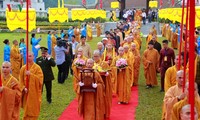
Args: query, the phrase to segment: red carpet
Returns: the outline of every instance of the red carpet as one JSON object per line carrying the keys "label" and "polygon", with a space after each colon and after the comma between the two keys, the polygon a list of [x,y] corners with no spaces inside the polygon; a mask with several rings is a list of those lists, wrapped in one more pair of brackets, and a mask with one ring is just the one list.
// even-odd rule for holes
{"label": "red carpet", "polygon": [[[129,103],[130,104],[124,105],[123,104],[119,105],[117,103],[117,97],[113,98],[112,103],[112,107],[111,111],[110,120],[134,120],[135,116],[136,106],[137,108],[138,102],[138,88],[136,87],[132,87],[131,94],[131,99]],[[77,104],[78,106],[77,100],[73,100],[65,110],[59,118],[59,120],[82,120],[82,118],[78,115],[77,108]]]}

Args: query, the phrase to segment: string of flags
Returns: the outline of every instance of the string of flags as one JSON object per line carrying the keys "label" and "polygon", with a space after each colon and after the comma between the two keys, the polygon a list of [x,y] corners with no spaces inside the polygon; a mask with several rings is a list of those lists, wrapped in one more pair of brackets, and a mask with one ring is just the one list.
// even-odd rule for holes
{"label": "string of flags", "polygon": [[[20,0],[20,4],[7,4],[7,7],[9,12],[14,11],[15,11],[19,10],[21,13],[23,6],[23,0]],[[31,6],[31,0],[27,0],[27,1],[29,4],[29,9]]]}

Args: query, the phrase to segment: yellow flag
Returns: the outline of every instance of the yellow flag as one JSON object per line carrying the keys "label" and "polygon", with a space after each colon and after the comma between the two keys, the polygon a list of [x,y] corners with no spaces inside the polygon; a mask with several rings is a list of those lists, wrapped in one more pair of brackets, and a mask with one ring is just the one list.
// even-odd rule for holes
{"label": "yellow flag", "polygon": [[60,8],[60,0],[58,0],[58,8]]}

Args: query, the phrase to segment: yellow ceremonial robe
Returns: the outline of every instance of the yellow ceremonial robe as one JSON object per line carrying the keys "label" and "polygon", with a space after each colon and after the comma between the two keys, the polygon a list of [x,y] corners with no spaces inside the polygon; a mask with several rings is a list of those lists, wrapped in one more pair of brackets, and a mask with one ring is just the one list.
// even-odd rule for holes
{"label": "yellow ceremonial robe", "polygon": [[[166,74],[165,72],[165,77],[164,82],[165,80],[164,87],[166,93],[168,89],[173,86],[176,85],[177,81],[176,79],[176,75],[178,70],[176,66],[175,65],[167,69]],[[182,66],[181,69],[183,69]]]}
{"label": "yellow ceremonial robe", "polygon": [[[146,85],[157,85],[157,83],[156,70],[157,70],[159,66],[159,62],[160,56],[157,50],[155,49],[150,50],[148,49],[144,51],[143,56],[143,57],[144,73],[146,81]],[[148,61],[150,61],[153,63],[148,63]]]}
{"label": "yellow ceremonial robe", "polygon": [[[81,89],[79,85],[77,80],[77,91],[76,91],[78,95],[78,111],[79,115],[83,116],[83,120],[104,120],[105,108],[104,100],[105,100],[104,96],[105,88],[103,81],[101,78],[101,77],[98,72],[95,72],[95,83],[97,83],[97,85],[96,92],[81,92],[80,89]],[[83,74],[83,78],[87,76],[91,76],[89,77],[93,78],[93,74],[91,73],[86,73],[88,74]],[[81,77],[78,78],[81,79]]]}
{"label": "yellow ceremonial robe", "polygon": [[0,94],[0,120],[19,120],[20,116],[20,109],[21,97],[21,93],[20,86],[18,80],[11,75],[9,75],[9,77],[5,79],[4,80],[2,76],[2,84],[4,87],[3,91]]}
{"label": "yellow ceremonial robe", "polygon": [[130,85],[132,88],[134,81],[134,70],[135,68],[134,67],[135,59],[132,53],[132,52],[127,51],[129,52],[125,53],[124,52],[124,56],[125,56],[128,61],[129,59],[130,67],[130,71],[129,69],[130,77]]}
{"label": "yellow ceremonial robe", "polygon": [[87,40],[92,40],[92,29],[91,25],[88,25],[86,26],[87,30]]}
{"label": "yellow ceremonial robe", "polygon": [[[113,62],[112,65],[113,68],[115,68],[117,73],[116,73],[117,75],[115,83],[116,87],[115,85],[116,89],[116,93],[118,97],[118,102],[125,102],[125,103],[129,102],[131,94],[131,88],[130,83],[131,85],[130,74],[130,70],[131,68],[129,60],[128,61],[124,55],[123,57],[117,56]],[[116,61],[120,59],[121,58],[126,59],[127,61],[128,66],[124,69],[118,69],[117,70],[116,64]]]}
{"label": "yellow ceremonial robe", "polygon": [[18,47],[14,45],[13,45],[11,49],[10,58],[11,66],[12,70],[12,74],[18,81],[19,79],[19,75],[22,62],[22,58]]}
{"label": "yellow ceremonial robe", "polygon": [[52,52],[51,56],[55,59],[55,52],[54,48],[57,44],[56,38],[55,35],[52,34],[51,38],[52,42],[52,49],[51,47]]}
{"label": "yellow ceremonial robe", "polygon": [[100,23],[97,23],[96,26],[97,37],[100,37],[101,33],[101,27]]}
{"label": "yellow ceremonial robe", "polygon": [[[79,81],[78,79],[80,71],[80,67],[79,69],[75,64],[75,63],[78,59],[79,58],[75,58],[72,64],[73,76],[74,76],[73,79],[73,86],[75,93],[77,89],[77,87],[78,87],[76,83]],[[84,60],[86,64],[87,58],[85,56],[81,56],[80,59]],[[82,66],[83,69],[85,66]]]}
{"label": "yellow ceremonial robe", "polygon": [[[108,76],[102,75],[101,76],[102,79],[104,83],[105,87],[105,117],[108,118],[109,118],[111,110],[112,102],[112,87],[111,83],[112,73],[113,72],[109,71],[109,75]],[[96,65],[97,63],[97,65],[102,67],[102,70],[110,70],[110,66],[105,62],[100,60],[101,61],[95,62]]]}
{"label": "yellow ceremonial robe", "polygon": [[182,93],[182,89],[183,89],[182,87],[178,87],[178,85],[174,85],[176,86],[173,86],[170,88],[168,90],[165,94],[163,102],[164,102],[163,113],[163,120],[171,120],[171,112],[174,104],[178,102],[177,96],[180,96]]}
{"label": "yellow ceremonial robe", "polygon": [[42,94],[43,78],[43,74],[42,70],[39,65],[38,65],[34,63],[31,65],[30,63],[29,66],[30,76],[28,76],[28,87],[27,86],[26,71],[26,65],[23,66],[20,71],[20,84],[21,90],[24,90],[25,87],[28,88],[28,92],[27,94],[25,93],[23,93],[22,98],[22,107],[24,110],[24,115],[23,120],[37,120],[40,112],[41,103],[42,99]]}
{"label": "yellow ceremonial robe", "polygon": [[76,42],[80,42],[80,31],[77,27],[75,30],[74,28],[74,33]]}
{"label": "yellow ceremonial robe", "polygon": [[[180,101],[174,105],[172,111],[172,115],[171,119],[174,120],[181,120],[180,117],[180,113],[183,106],[189,104],[188,101],[188,100],[186,97],[185,99]],[[199,95],[196,99],[195,97],[195,106],[197,110],[198,118],[198,120],[200,120],[200,100]]]}
{"label": "yellow ceremonial robe", "polygon": [[134,72],[133,70],[134,74],[134,78],[133,85],[138,85],[138,81],[140,68],[140,59],[141,59],[139,51],[136,49],[134,51],[130,50],[131,54],[132,53],[134,57]]}
{"label": "yellow ceremonial robe", "polygon": [[148,44],[152,39],[153,37],[150,33],[147,37],[146,44],[146,48],[148,48]]}

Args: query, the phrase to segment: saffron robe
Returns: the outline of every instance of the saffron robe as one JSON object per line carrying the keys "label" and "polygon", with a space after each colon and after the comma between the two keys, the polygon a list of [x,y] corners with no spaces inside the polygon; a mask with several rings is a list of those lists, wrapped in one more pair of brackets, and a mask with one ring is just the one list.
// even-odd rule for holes
{"label": "saffron robe", "polygon": [[29,63],[29,67],[30,75],[28,77],[28,85],[27,87],[26,70],[26,65],[23,66],[20,71],[20,83],[21,91],[23,91],[25,87],[28,89],[28,93],[23,93],[22,96],[22,107],[24,110],[24,120],[29,120],[31,118],[36,118],[32,120],[37,120],[38,115],[39,116],[41,104],[42,96],[41,97],[42,93],[43,79],[43,74],[42,70],[39,65],[38,65],[34,63],[31,66]]}
{"label": "saffron robe", "polygon": [[[94,77],[95,82],[97,85],[96,92],[81,92],[80,89],[81,89],[79,85],[77,80],[77,89],[76,91],[78,95],[78,112],[80,116],[83,116],[83,120],[104,120],[105,108],[104,104],[105,96],[104,91],[105,93],[105,87],[102,79],[98,72],[95,72],[95,79]],[[92,77],[93,79],[93,73],[85,73],[87,74],[83,74],[83,77],[88,76]],[[81,79],[81,77],[78,78]]]}
{"label": "saffron robe", "polygon": [[11,62],[12,74],[17,80],[19,80],[19,76],[20,70],[22,63],[22,56],[21,55],[18,47],[13,45],[11,49],[10,62]]}
{"label": "saffron robe", "polygon": [[[9,77],[5,79],[2,78],[2,84],[4,87],[3,91],[0,94],[0,120],[19,120],[20,116],[20,111],[21,95],[20,85],[18,81],[18,80],[11,75],[9,75]],[[10,85],[13,84],[12,86]]]}
{"label": "saffron robe", "polygon": [[[157,50],[153,48],[152,50],[147,49],[147,50],[144,51],[143,56],[143,57],[144,73],[146,81],[146,85],[157,85],[157,83],[156,70],[157,70],[159,66],[159,62],[160,56]],[[148,63],[148,61],[150,61],[153,63]]]}

